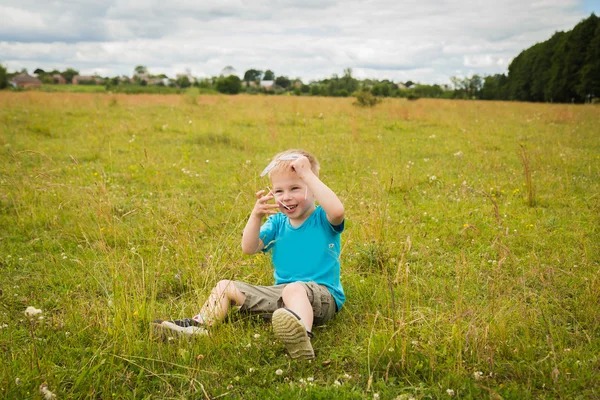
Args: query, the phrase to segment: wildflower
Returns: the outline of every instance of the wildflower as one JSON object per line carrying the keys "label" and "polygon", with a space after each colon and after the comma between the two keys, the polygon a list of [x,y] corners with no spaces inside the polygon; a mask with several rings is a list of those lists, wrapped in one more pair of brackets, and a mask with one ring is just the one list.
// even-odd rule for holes
{"label": "wildflower", "polygon": [[483,372],[481,371],[475,371],[473,375],[474,375],[475,380],[479,380],[483,379]]}
{"label": "wildflower", "polygon": [[56,395],[48,389],[48,387],[46,383],[44,383],[40,385],[39,389],[41,394],[44,399],[45,400],[51,400],[56,399]]}
{"label": "wildflower", "polygon": [[19,386],[21,383],[21,379],[17,377],[15,380],[15,385]]}
{"label": "wildflower", "polygon": [[207,158],[206,163],[209,163],[209,160]]}
{"label": "wildflower", "polygon": [[249,367],[248,372],[251,373],[255,372],[255,369],[254,368],[250,368]]}
{"label": "wildflower", "polygon": [[437,180],[437,177],[434,175],[433,175],[429,177],[430,181],[434,181]]}
{"label": "wildflower", "polygon": [[455,391],[452,389],[447,389],[446,392],[449,396],[453,396],[455,395]]}
{"label": "wildflower", "polygon": [[192,124],[192,120],[189,120],[188,124],[189,122],[190,126]]}
{"label": "wildflower", "polygon": [[379,397],[379,393],[374,393],[373,395],[373,399],[379,399],[380,395]]}
{"label": "wildflower", "polygon": [[275,372],[276,375],[281,376],[283,373],[284,372],[280,369],[277,369]]}
{"label": "wildflower", "polygon": [[28,306],[25,311],[25,315],[28,317],[33,317],[38,315],[42,313],[42,310],[31,306]]}
{"label": "wildflower", "polygon": [[454,153],[454,156],[459,157],[463,155],[462,151],[457,151],[459,152]]}
{"label": "wildflower", "polygon": [[314,377],[309,377],[305,380],[307,380],[307,382],[313,382],[314,381]]}
{"label": "wildflower", "polygon": [[260,338],[260,334],[256,333],[255,335],[254,333],[254,338],[256,339]]}
{"label": "wildflower", "polygon": [[335,380],[334,383],[335,386],[340,386],[342,385],[340,381],[339,380]]}

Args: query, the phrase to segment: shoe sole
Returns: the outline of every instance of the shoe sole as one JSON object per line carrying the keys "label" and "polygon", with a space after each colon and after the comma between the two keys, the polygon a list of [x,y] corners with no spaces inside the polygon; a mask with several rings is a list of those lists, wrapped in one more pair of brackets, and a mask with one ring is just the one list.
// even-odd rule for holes
{"label": "shoe sole", "polygon": [[151,323],[151,330],[154,336],[160,338],[167,340],[170,338],[182,337],[186,337],[203,336],[208,335],[208,331],[205,328],[192,326],[188,327],[182,327],[172,323],[168,321],[163,321],[160,323],[155,322]]}
{"label": "shoe sole", "polygon": [[272,324],[276,338],[283,342],[292,359],[315,359],[315,354],[305,327],[295,316],[285,309],[281,308],[274,312],[272,318]]}

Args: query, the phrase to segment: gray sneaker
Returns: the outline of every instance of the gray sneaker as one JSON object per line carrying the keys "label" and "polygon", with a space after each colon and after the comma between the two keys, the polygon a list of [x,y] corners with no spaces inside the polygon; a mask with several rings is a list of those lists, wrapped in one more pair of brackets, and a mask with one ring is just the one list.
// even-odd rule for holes
{"label": "gray sneaker", "polygon": [[273,327],[276,338],[283,342],[292,359],[315,359],[315,354],[310,341],[311,334],[307,331],[305,326],[300,322],[300,318],[290,310],[285,308],[280,308],[273,313],[272,320]]}
{"label": "gray sneaker", "polygon": [[156,320],[151,323],[151,328],[155,335],[167,339],[170,337],[185,336],[208,335],[208,331],[203,324],[201,324],[190,318],[185,318],[187,319],[168,321],[160,320]]}

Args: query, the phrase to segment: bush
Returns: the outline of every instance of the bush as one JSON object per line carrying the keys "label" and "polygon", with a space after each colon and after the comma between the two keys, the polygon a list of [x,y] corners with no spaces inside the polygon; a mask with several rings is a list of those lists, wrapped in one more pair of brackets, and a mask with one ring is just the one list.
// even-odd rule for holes
{"label": "bush", "polygon": [[362,90],[364,91],[357,92],[356,95],[356,100],[353,104],[357,106],[364,107],[372,107],[376,105],[382,101],[381,99],[375,96],[372,95],[370,91],[366,90]]}
{"label": "bush", "polygon": [[241,90],[242,87],[240,78],[234,75],[230,75],[227,77],[221,77],[217,79],[215,86],[216,90],[221,93],[228,94],[238,94]]}

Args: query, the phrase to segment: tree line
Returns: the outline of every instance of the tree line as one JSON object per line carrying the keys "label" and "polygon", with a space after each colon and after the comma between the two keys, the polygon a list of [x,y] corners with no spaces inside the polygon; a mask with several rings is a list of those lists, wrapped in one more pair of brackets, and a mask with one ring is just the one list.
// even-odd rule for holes
{"label": "tree line", "polygon": [[[415,100],[420,97],[547,102],[598,102],[600,98],[600,18],[592,14],[568,32],[556,32],[549,40],[535,45],[521,52],[509,65],[507,74],[497,74],[489,76],[451,77],[452,86],[420,84],[411,81],[396,83],[390,80],[356,79],[348,67],[341,76],[335,74],[329,78],[304,83],[301,79],[277,75],[271,70],[248,69],[241,79],[232,66],[225,67],[219,76],[199,79],[192,77],[190,73],[178,75],[174,80],[163,74],[151,75],[145,66],[135,66],[133,77],[97,77],[86,84],[96,84],[101,81],[107,91],[140,92],[150,92],[157,93],[168,88],[181,88],[196,87],[206,92],[216,92],[228,94],[248,93],[281,94],[345,97],[367,92],[374,97],[402,97]],[[55,70],[46,72],[38,68],[34,73],[45,83],[53,83],[57,74],[63,76],[68,83],[80,72],[69,68],[62,72]],[[6,87],[8,80],[13,74],[8,74],[5,68],[0,65],[0,88]]]}
{"label": "tree line", "polygon": [[597,102],[600,98],[600,18],[591,13],[591,16],[577,24],[571,31],[557,32],[548,40],[537,44],[521,52],[511,63],[508,68],[508,75],[501,74],[485,77],[481,83],[481,88],[472,93],[479,98],[490,100],[510,100],[540,102],[572,102],[576,103]]}

